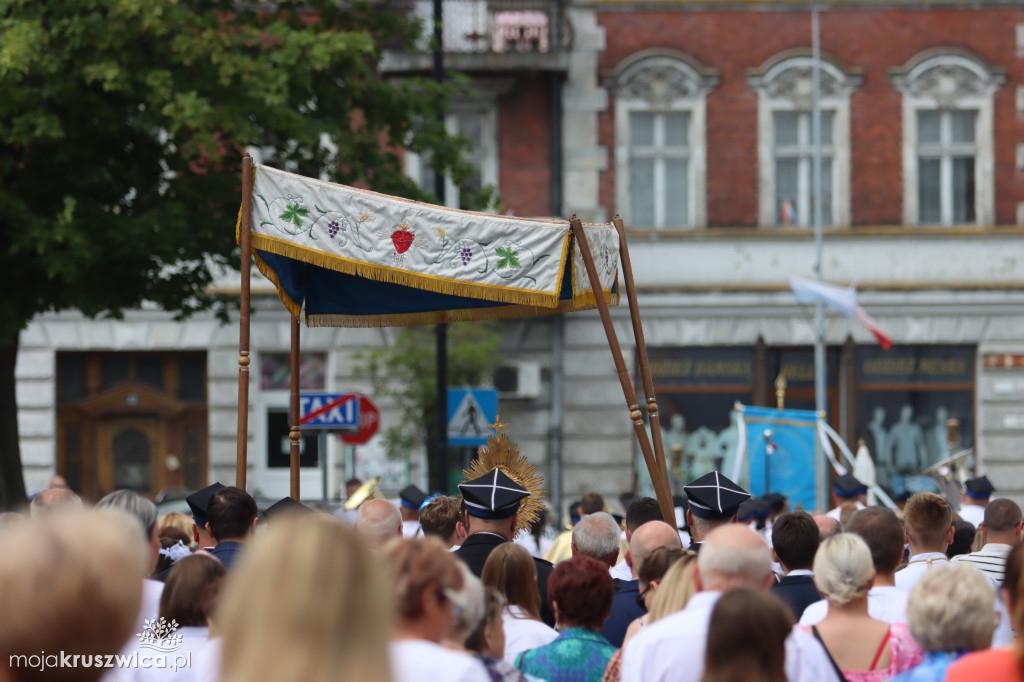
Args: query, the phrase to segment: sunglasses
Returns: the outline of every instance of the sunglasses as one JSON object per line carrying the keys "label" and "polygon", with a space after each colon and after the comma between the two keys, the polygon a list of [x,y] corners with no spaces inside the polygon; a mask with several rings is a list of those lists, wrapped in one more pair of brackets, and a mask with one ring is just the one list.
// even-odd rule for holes
{"label": "sunglasses", "polygon": [[638,607],[646,612],[647,608],[646,605],[645,598],[647,594],[651,589],[654,583],[649,583],[639,594],[635,601],[635,602]]}

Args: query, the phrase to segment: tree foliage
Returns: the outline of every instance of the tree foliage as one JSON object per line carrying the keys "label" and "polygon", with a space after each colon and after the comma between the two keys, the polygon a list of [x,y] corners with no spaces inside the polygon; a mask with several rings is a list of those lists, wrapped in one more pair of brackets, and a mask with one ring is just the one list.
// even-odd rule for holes
{"label": "tree foliage", "polygon": [[[436,442],[437,373],[434,328],[412,327],[403,329],[391,346],[374,350],[362,356],[364,371],[372,380],[375,395],[391,397],[395,402],[401,417],[399,425],[389,427],[383,431],[385,449],[392,458],[406,457],[412,448]],[[498,352],[500,337],[495,323],[477,322],[463,322],[448,326],[448,385],[454,387],[482,385],[500,360]]]}
{"label": "tree foliage", "polygon": [[290,169],[409,198],[428,199],[402,171],[400,145],[427,156],[436,170],[451,175],[471,200],[487,198],[465,186],[471,168],[459,159],[464,142],[449,135],[440,119],[454,85],[440,85],[424,78],[386,80],[375,69],[384,47],[411,46],[421,28],[376,3],[308,0],[253,4],[219,0],[0,0],[0,292],[0,474],[0,506],[22,496],[13,376],[18,334],[40,312],[76,309],[90,315],[117,315],[148,300],[183,316],[218,303],[207,293],[212,265],[235,265],[234,225],[240,201],[239,162],[247,147],[274,146],[276,160]]}

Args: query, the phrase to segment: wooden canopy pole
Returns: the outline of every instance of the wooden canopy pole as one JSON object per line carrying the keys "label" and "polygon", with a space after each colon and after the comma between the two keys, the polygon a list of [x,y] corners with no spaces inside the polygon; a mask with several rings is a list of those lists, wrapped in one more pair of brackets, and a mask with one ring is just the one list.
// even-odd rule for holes
{"label": "wooden canopy pole", "polygon": [[[597,306],[608,341],[627,406],[658,500],[663,516],[667,522],[674,525],[675,516],[669,483],[654,455],[644,422],[643,413],[639,407],[626,364],[612,322],[607,302],[604,297],[597,271],[581,221],[574,213],[570,221],[571,228],[579,245],[588,276],[594,293]],[[652,433],[656,425],[652,423]],[[639,320],[638,313],[634,319]]]}
{"label": "wooden canopy pole", "polygon": [[250,340],[250,278],[252,253],[251,242],[251,204],[253,169],[252,157],[246,153],[242,162],[242,205],[239,240],[241,252],[241,283],[238,393],[236,476],[235,486],[244,490],[246,487],[249,390]]}
{"label": "wooden canopy pole", "polygon": [[623,266],[624,283],[634,334],[640,375],[642,380],[651,430],[651,437],[655,458],[664,479],[670,481],[664,450],[660,421],[650,368],[643,328],[640,314],[623,221],[617,214],[612,220],[620,239],[620,255]]}
{"label": "wooden canopy pole", "polygon": [[299,351],[300,347],[299,320],[298,316],[292,316],[291,324],[290,374],[291,378],[290,411],[290,429],[289,433],[290,445],[290,496],[296,500],[300,500],[300,440],[301,436],[300,423],[300,374]]}

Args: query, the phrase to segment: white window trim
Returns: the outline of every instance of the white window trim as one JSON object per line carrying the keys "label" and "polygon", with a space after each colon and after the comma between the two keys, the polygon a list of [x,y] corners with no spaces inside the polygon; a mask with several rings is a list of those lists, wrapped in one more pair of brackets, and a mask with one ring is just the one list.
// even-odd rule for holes
{"label": "white window trim", "polygon": [[[801,53],[780,56],[769,61],[763,69],[748,75],[748,83],[758,96],[758,223],[760,227],[776,227],[775,189],[774,116],[775,111],[812,111],[809,69],[813,68],[814,59]],[[820,59],[821,110],[834,112],[832,148],[832,206],[831,227],[851,225],[851,171],[850,94],[860,85],[862,78],[858,75],[847,73],[826,59]],[[797,80],[788,91],[778,92],[779,79],[787,75]]]}
{"label": "white window trim", "polygon": [[[904,68],[890,71],[890,77],[895,87],[902,92],[903,158],[903,224],[916,227],[919,223],[917,133],[917,112],[924,110],[977,110],[975,146],[975,225],[995,225],[994,92],[1005,82],[1005,72],[988,67],[983,61],[961,51],[951,49],[943,51],[932,50],[914,57]],[[931,88],[926,79],[933,69],[955,70],[964,78],[973,79],[970,85],[974,92],[949,90],[950,81]],[[943,225],[952,224],[944,220]]]}
{"label": "white window trim", "polygon": [[[496,101],[468,101],[453,104],[445,118],[446,126],[450,133],[456,132],[457,115],[474,114],[481,114],[481,182],[483,187],[490,185],[499,193],[499,148]],[[420,155],[407,151],[405,157],[405,173],[418,183],[424,161]],[[458,209],[460,201],[459,188],[450,177],[446,177],[444,206]],[[432,193],[435,188],[425,188]]]}
{"label": "white window trim", "polygon": [[[664,225],[653,228],[660,230],[689,230],[707,227],[707,189],[706,96],[718,83],[717,73],[701,66],[685,56],[671,51],[659,50],[644,52],[627,59],[616,71],[613,87],[615,94],[615,193],[617,209],[625,218],[625,224],[629,228],[629,121],[631,113],[638,112],[661,114],[687,112],[690,118],[688,168],[689,213],[686,225]],[[648,89],[645,97],[636,92],[642,90],[637,79],[647,77],[656,69],[675,71],[676,83],[669,83],[659,80],[659,85]]]}

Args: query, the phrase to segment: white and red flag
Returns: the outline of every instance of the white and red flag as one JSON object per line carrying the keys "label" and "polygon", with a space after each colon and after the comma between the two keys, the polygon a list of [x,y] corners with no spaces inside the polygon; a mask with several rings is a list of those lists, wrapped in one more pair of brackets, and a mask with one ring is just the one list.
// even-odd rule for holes
{"label": "white and red flag", "polygon": [[855,319],[875,336],[880,346],[885,350],[891,349],[892,340],[863,309],[857,303],[856,289],[852,287],[840,287],[790,275],[788,279],[791,288],[798,302],[803,303],[815,303],[820,301],[829,308],[847,317]]}

